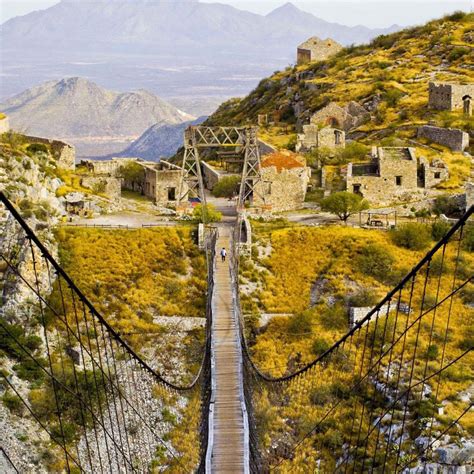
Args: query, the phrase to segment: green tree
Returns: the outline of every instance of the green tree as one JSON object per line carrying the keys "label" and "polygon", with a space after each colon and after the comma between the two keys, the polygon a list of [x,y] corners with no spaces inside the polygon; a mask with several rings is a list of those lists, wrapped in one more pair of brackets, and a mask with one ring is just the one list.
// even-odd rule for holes
{"label": "green tree", "polygon": [[216,209],[212,204],[208,204],[204,206],[200,204],[194,208],[193,215],[195,221],[202,223],[206,223],[219,222],[222,218],[222,214],[218,211]]}
{"label": "green tree", "polygon": [[133,190],[138,190],[141,194],[143,191],[145,176],[145,171],[143,167],[137,162],[129,161],[128,163],[120,167],[119,172],[119,176],[124,179],[127,183]]}
{"label": "green tree", "polygon": [[369,203],[359,195],[344,191],[337,192],[322,200],[321,205],[321,209],[336,215],[345,223],[351,215],[369,208]]}
{"label": "green tree", "polygon": [[241,180],[240,176],[234,175],[236,176],[226,176],[221,179],[213,188],[212,193],[215,197],[220,197],[229,198],[233,197],[238,194]]}

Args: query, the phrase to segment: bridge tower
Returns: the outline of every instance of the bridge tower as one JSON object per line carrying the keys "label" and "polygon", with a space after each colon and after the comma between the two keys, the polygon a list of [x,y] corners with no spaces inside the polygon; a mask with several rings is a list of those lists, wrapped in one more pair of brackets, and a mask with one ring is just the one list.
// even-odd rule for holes
{"label": "bridge tower", "polygon": [[237,158],[228,159],[240,167],[242,176],[239,195],[238,206],[238,211],[242,211],[247,201],[253,202],[254,197],[258,197],[258,203],[265,204],[265,198],[262,186],[257,186],[262,180],[260,165],[260,156],[257,137],[257,127],[220,127],[190,126],[184,132],[184,154],[178,196],[178,207],[184,207],[185,203],[189,197],[199,197],[204,206],[206,203],[200,156],[200,148],[217,148],[232,149],[237,153],[225,152]]}
{"label": "bridge tower", "polygon": [[188,127],[184,133],[184,153],[180,181],[178,191],[177,208],[182,207],[184,202],[185,202],[191,197],[198,197],[204,207],[206,204],[206,200],[204,188],[199,151],[196,139],[196,127]]}
{"label": "bridge tower", "polygon": [[244,158],[242,172],[242,177],[239,196],[238,209],[239,211],[243,210],[247,199],[252,199],[257,194],[263,204],[265,203],[265,197],[263,193],[259,191],[258,183],[262,181],[260,162],[260,156],[257,137],[257,127],[250,127],[245,130],[245,143]]}

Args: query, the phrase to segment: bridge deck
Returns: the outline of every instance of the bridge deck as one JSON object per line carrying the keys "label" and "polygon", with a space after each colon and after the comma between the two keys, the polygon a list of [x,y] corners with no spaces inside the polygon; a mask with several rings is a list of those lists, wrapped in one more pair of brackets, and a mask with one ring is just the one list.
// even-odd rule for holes
{"label": "bridge deck", "polygon": [[217,242],[217,267],[215,275],[215,291],[214,295],[215,309],[213,334],[215,351],[216,377],[216,388],[214,422],[214,443],[212,459],[212,473],[241,473],[245,472],[244,459],[244,425],[242,409],[239,396],[240,390],[239,370],[240,366],[240,348],[238,340],[238,328],[233,314],[232,303],[232,288],[229,270],[229,257],[225,263],[221,262],[220,250],[223,246],[230,252],[229,227],[219,227],[220,236]]}

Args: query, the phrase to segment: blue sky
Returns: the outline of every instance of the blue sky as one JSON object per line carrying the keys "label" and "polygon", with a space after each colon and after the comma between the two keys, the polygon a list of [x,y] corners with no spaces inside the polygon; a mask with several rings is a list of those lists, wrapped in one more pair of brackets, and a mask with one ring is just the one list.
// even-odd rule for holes
{"label": "blue sky", "polygon": [[[310,12],[323,19],[349,25],[362,24],[372,27],[385,27],[396,23],[402,25],[418,24],[452,11],[461,9],[467,11],[473,7],[473,0],[446,0],[442,1],[422,0],[380,0],[376,1],[352,0],[294,0],[293,3],[302,9]],[[12,17],[24,14],[34,10],[43,9],[58,3],[58,0],[0,0],[0,23]],[[286,0],[219,0],[219,3],[227,3],[239,8],[264,14],[283,4]],[[200,0],[210,2],[213,0]]]}

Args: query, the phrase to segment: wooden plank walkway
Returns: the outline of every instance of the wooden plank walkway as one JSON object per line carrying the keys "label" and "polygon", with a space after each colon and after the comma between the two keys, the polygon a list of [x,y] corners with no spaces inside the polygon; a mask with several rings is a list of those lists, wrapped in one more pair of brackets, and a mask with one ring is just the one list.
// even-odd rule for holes
{"label": "wooden plank walkway", "polygon": [[238,336],[238,329],[233,312],[232,284],[229,269],[229,254],[226,263],[221,262],[220,251],[223,246],[230,252],[230,227],[219,226],[219,238],[216,245],[216,261],[214,304],[214,324],[212,337],[214,342],[216,388],[215,395],[213,432],[214,441],[212,455],[212,473],[245,473],[244,450],[244,421],[240,397],[240,346]]}

